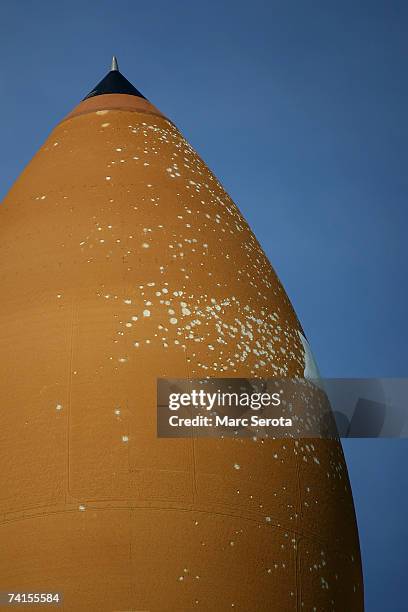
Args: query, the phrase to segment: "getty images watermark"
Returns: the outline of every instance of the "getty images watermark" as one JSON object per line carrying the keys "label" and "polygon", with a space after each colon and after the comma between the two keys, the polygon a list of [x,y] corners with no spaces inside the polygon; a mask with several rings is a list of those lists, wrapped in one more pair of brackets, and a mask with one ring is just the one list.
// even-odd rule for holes
{"label": "getty images watermark", "polygon": [[275,378],[267,379],[207,378],[203,379],[157,379],[157,433],[159,437],[251,437],[256,436],[278,438],[388,437],[408,437],[408,379],[333,379]]}
{"label": "getty images watermark", "polygon": [[250,392],[231,392],[223,391],[209,392],[202,389],[193,389],[189,392],[171,392],[169,396],[168,407],[170,411],[178,411],[183,408],[195,408],[212,414],[197,414],[188,417],[175,414],[169,416],[169,426],[174,427],[231,427],[235,428],[253,426],[260,427],[292,427],[293,423],[292,418],[283,416],[275,417],[262,417],[258,414],[249,414],[245,416],[236,416],[225,414],[219,414],[217,410],[236,408],[243,408],[253,411],[259,411],[265,408],[279,407],[282,401],[281,392],[268,393]]}

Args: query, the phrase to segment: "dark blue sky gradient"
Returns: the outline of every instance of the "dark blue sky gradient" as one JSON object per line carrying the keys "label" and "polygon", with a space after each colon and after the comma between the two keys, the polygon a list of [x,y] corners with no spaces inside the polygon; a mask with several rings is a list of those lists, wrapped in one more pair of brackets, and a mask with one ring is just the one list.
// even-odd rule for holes
{"label": "dark blue sky gradient", "polygon": [[[392,1],[272,1],[138,1],[112,0],[56,1],[2,0],[0,7],[0,199],[48,135],[49,131],[105,74],[113,53],[117,54],[122,72],[154,103],[172,118],[220,179],[249,222],[283,282],[314,349],[323,376],[407,376],[407,312],[408,80],[408,3]],[[344,444],[354,493],[362,543],[368,612],[406,612],[406,594],[408,527],[408,441],[353,440]]]}

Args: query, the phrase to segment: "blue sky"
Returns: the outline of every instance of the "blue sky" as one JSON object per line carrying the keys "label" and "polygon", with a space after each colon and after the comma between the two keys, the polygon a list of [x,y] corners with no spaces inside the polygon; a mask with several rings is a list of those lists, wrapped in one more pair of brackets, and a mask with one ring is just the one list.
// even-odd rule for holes
{"label": "blue sky", "polygon": [[[220,179],[249,222],[283,282],[309,338],[323,375],[335,377],[407,376],[407,214],[408,3],[401,1],[264,1],[148,2],[119,0],[57,1],[2,0],[0,10],[0,104],[2,136],[0,143],[0,199],[47,136],[51,128],[104,76],[113,53],[117,54],[122,72],[154,103],[172,118]],[[408,485],[408,440],[350,440],[344,444],[354,493],[362,544],[368,612],[406,611]]]}

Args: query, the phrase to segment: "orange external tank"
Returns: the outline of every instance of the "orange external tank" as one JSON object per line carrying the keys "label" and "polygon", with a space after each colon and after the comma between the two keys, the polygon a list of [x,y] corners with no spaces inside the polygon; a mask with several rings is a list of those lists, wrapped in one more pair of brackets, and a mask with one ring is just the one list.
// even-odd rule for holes
{"label": "orange external tank", "polygon": [[302,329],[285,291],[260,246],[235,204],[176,127],[121,75],[115,62],[105,79],[54,130],[0,205],[0,590],[36,593],[61,592],[64,612],[119,611],[182,612],[186,611],[359,612],[363,610],[362,573],[353,501],[341,444],[336,440],[164,439],[156,435],[156,378],[302,376],[315,365]]}

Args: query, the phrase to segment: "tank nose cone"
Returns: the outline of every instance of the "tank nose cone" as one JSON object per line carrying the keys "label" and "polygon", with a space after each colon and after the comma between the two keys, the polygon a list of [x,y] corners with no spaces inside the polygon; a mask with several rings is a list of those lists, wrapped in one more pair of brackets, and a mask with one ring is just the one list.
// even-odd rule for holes
{"label": "tank nose cone", "polygon": [[134,111],[140,113],[145,113],[166,118],[146,97],[127,80],[120,71],[117,58],[113,55],[110,70],[106,75],[82,100],[62,121],[85,114],[104,111]]}
{"label": "tank nose cone", "polygon": [[97,96],[108,94],[124,94],[138,97],[146,99],[144,95],[138,90],[123,76],[119,70],[118,64],[116,56],[113,56],[112,60],[111,69],[103,79],[85,96],[84,100]]}

